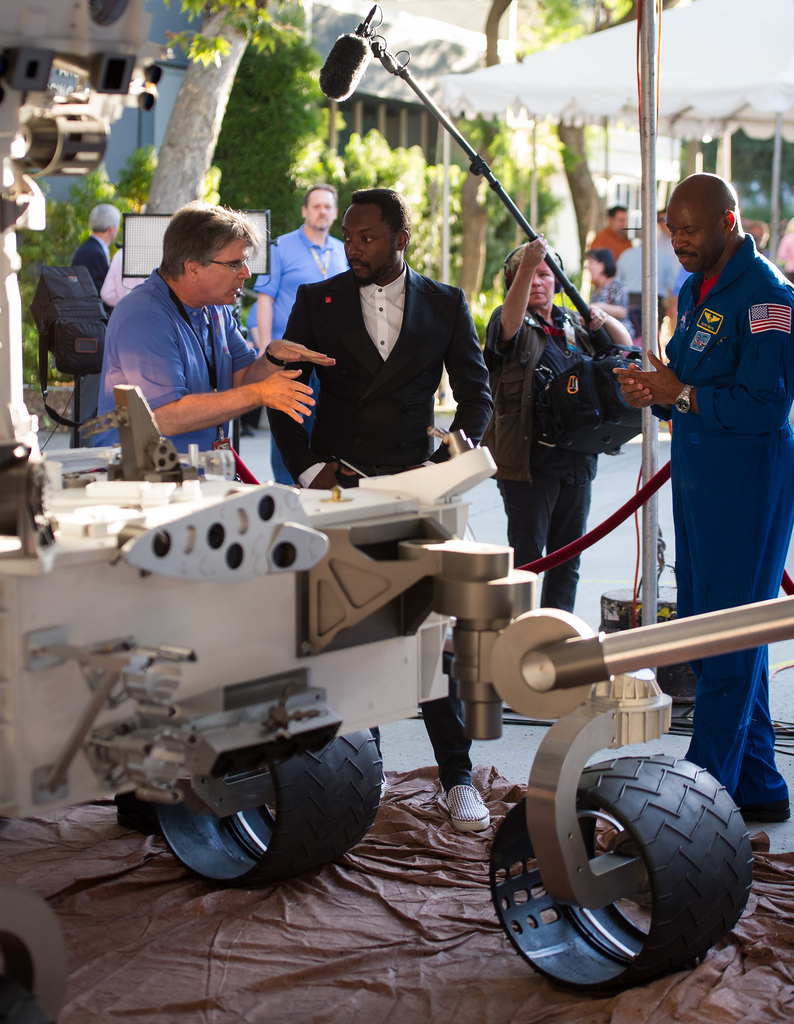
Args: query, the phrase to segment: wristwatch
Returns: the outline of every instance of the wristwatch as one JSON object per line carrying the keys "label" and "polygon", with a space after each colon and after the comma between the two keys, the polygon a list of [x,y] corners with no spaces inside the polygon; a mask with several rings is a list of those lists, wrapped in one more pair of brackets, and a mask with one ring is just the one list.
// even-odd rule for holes
{"label": "wristwatch", "polygon": [[693,389],[694,385],[690,384],[686,384],[673,403],[679,412],[686,413],[690,410],[691,405],[690,400],[690,394]]}

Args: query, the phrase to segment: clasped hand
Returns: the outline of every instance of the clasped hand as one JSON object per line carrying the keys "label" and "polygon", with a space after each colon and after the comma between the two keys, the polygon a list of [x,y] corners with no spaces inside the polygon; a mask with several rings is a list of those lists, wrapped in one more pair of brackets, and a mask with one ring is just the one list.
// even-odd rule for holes
{"label": "clasped hand", "polygon": [[670,368],[649,351],[648,356],[655,369],[651,371],[644,371],[629,367],[617,367],[612,370],[617,377],[622,395],[626,402],[634,408],[644,408],[653,404],[664,405],[672,405],[684,386]]}

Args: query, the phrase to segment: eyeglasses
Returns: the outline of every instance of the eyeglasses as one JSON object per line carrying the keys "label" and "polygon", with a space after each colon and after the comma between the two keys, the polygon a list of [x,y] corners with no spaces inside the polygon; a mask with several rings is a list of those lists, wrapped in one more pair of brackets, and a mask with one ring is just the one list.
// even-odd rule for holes
{"label": "eyeglasses", "polygon": [[243,266],[250,270],[249,263],[251,256],[242,260],[234,262],[211,260],[211,263],[223,266],[233,270],[236,274]]}

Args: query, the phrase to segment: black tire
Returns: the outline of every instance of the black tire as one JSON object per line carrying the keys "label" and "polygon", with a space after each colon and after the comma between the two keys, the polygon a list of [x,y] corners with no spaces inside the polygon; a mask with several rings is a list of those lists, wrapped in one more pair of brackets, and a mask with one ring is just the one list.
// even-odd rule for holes
{"label": "black tire", "polygon": [[158,816],[164,837],[181,863],[205,878],[245,888],[288,878],[336,859],[357,844],[372,825],[379,805],[382,762],[372,735],[368,730],[337,738],[317,752],[308,752],[268,765],[273,800],[253,810],[241,811],[224,818],[211,814],[195,814],[183,804],[158,807]]}
{"label": "black tire", "polygon": [[708,772],[680,758],[621,758],[586,768],[581,777],[576,797],[580,823],[590,857],[606,834],[596,829],[597,818],[613,833],[607,849],[640,857],[648,879],[641,892],[625,893],[625,899],[595,911],[555,902],[545,893],[526,825],[525,799],[507,814],[496,835],[491,854],[491,890],[500,921],[516,951],[545,976],[580,989],[596,989],[632,985],[694,964],[733,927],[745,907],[752,881],[752,856],[749,838],[739,811],[725,790]]}

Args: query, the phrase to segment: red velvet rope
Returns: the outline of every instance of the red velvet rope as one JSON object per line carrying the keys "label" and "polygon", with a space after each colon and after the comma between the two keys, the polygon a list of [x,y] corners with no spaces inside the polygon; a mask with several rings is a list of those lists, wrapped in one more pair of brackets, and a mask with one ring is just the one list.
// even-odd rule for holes
{"label": "red velvet rope", "polygon": [[531,563],[518,567],[525,570],[539,573],[555,567],[570,559],[601,539],[623,522],[640,507],[670,478],[670,462],[668,461],[633,497],[601,524],[570,544]]}
{"label": "red velvet rope", "polygon": [[234,457],[235,467],[237,475],[240,481],[247,484],[258,484],[259,482],[243,462],[236,450],[232,446],[231,450]]}
{"label": "red velvet rope", "polygon": [[[538,574],[561,564],[597,542],[623,522],[632,514],[670,478],[670,462],[668,461],[633,497],[601,524],[574,542],[533,562],[518,567]],[[786,596],[794,596],[794,582],[784,569],[781,586]]]}

